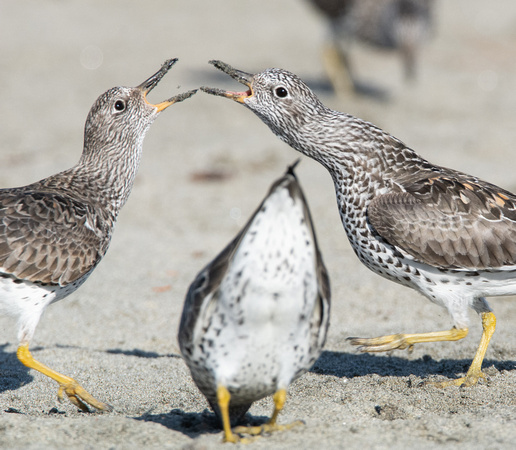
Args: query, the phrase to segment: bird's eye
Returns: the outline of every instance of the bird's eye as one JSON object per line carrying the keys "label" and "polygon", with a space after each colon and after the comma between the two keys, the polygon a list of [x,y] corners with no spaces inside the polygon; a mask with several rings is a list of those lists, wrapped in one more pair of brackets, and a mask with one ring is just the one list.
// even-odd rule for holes
{"label": "bird's eye", "polygon": [[282,87],[277,87],[274,92],[275,92],[275,95],[280,98],[285,98],[288,94],[288,92],[286,88]]}
{"label": "bird's eye", "polygon": [[126,106],[125,102],[121,100],[117,100],[115,103],[114,107],[116,111],[123,111],[126,107]]}

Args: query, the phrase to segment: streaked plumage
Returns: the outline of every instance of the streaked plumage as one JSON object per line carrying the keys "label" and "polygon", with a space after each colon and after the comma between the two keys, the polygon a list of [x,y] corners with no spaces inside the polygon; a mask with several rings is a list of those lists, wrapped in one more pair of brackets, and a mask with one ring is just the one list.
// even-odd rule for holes
{"label": "streaked plumage", "polygon": [[350,242],[360,261],[379,275],[414,289],[448,310],[455,324],[452,330],[419,334],[399,334],[370,339],[352,338],[352,343],[360,346],[361,351],[383,351],[406,348],[421,342],[446,341],[464,338],[468,331],[468,308],[472,308],[482,316],[483,335],[473,362],[465,377],[443,384],[474,385],[482,375],[481,366],[490,339],[495,329],[496,319],[484,297],[516,294],[516,196],[494,185],[460,172],[431,164],[399,140],[371,124],[347,114],[331,110],[323,105],[305,84],[295,75],[280,69],[269,69],[254,75],[239,71],[219,61],[212,61],[214,65],[248,87],[247,92],[229,92],[217,89],[203,88],[206,92],[227,97],[242,103],[258,115],[276,135],[297,150],[321,163],[330,173],[334,182],[341,219]]}
{"label": "streaked plumage", "polygon": [[[266,429],[270,430],[283,428],[275,424],[276,418],[283,405],[288,385],[311,367],[320,354],[325,340],[329,321],[330,293],[328,276],[321,257],[307,204],[292,168],[286,174],[274,183],[265,199],[239,234],[211,263],[200,272],[190,287],[186,297],[178,336],[181,351],[195,382],[223,424],[226,441],[238,440],[229,427],[239,421],[254,401],[274,393],[275,411]],[[229,410],[224,407],[229,400]]]}
{"label": "streaked plumage", "polygon": [[26,186],[0,190],[0,313],[17,317],[19,346],[17,354],[22,363],[50,377],[59,383],[59,399],[65,393],[74,404],[85,411],[89,405],[101,410],[109,410],[109,406],[95,399],[72,379],[56,372],[35,360],[29,352],[29,344],[42,313],[48,305],[63,298],[73,292],[84,282],[106,253],[118,214],[129,196],[140,161],[144,136],[152,123],[161,111],[174,103],[188,98],[194,91],[179,95],[156,105],[149,104],[146,97],[177,60],[173,59],[165,62],[159,71],[136,88],[116,87],[109,90],[98,98],[89,112],[85,126],[83,153],[78,163],[70,169]]}

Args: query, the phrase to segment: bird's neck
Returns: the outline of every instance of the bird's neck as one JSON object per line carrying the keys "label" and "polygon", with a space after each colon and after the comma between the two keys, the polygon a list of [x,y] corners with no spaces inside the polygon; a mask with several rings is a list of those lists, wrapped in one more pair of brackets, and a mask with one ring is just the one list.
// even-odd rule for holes
{"label": "bird's neck", "polygon": [[111,149],[107,148],[89,155],[85,151],[80,160],[74,167],[47,179],[45,185],[52,186],[58,183],[70,194],[84,202],[104,211],[110,216],[116,219],[120,210],[126,202],[129,196],[140,164],[142,149],[142,144],[140,143],[128,151],[118,155]]}
{"label": "bird's neck", "polygon": [[332,175],[336,187],[342,192],[360,192],[364,199],[370,199],[379,194],[391,189],[395,185],[402,182],[403,178],[423,169],[428,163],[402,142],[375,126],[350,115],[329,110],[319,115],[316,121],[310,121],[296,131],[295,136],[284,139],[294,148],[321,163]]}

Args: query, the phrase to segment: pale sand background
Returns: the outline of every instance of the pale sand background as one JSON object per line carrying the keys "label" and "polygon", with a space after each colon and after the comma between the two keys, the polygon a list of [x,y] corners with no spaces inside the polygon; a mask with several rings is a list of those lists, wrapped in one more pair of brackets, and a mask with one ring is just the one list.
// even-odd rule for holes
{"label": "pale sand background", "polygon": [[[157,70],[166,58],[179,56],[180,60],[150,97],[154,102],[202,84],[239,88],[206,64],[214,57],[251,72],[274,66],[287,68],[303,77],[328,105],[370,120],[397,136],[434,162],[475,174],[516,191],[514,143],[516,139],[516,3],[512,0],[440,0],[434,38],[423,52],[417,84],[405,86],[397,57],[356,48],[356,64],[363,80],[390,90],[390,103],[364,98],[335,99],[326,87],[318,53],[325,33],[323,24],[305,3],[292,0],[151,1],[33,1],[1,2],[0,19],[0,186],[23,185],[73,165],[81,154],[83,122],[94,99],[112,85],[136,85]],[[17,363],[15,326],[11,319],[0,318],[0,447],[49,448],[221,448],[221,436],[179,356],[176,334],[185,291],[197,272],[234,236],[265,194],[270,185],[298,155],[277,139],[251,112],[232,102],[200,93],[186,102],[174,106],[159,117],[147,136],[142,166],[129,202],[121,213],[110,251],[87,283],[76,294],[46,310],[32,344],[35,357],[76,379],[96,397],[113,405],[115,413],[81,414],[69,403],[57,404],[55,383]],[[450,328],[448,314],[407,289],[381,279],[359,264],[347,241],[338,216],[331,179],[319,164],[305,158],[297,171],[309,201],[333,287],[333,307],[327,349],[312,371],[293,384],[280,423],[303,418],[306,426],[258,440],[252,448],[512,448],[516,439],[516,302],[511,298],[492,299],[499,325],[484,362],[489,380],[471,389],[418,387],[420,380],[462,374],[472,359],[480,336],[480,321],[473,314],[470,336],[462,342],[422,345],[412,351],[375,356],[358,354],[344,338],[351,336],[372,336],[396,332],[420,332]],[[196,181],[195,174],[216,169],[229,176],[219,182]],[[250,412],[258,418],[270,415],[273,401],[266,399],[255,404]]]}

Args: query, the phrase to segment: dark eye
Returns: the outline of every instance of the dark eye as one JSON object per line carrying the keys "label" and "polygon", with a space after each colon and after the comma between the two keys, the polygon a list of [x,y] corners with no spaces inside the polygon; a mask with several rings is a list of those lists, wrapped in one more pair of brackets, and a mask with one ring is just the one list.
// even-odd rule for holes
{"label": "dark eye", "polygon": [[126,107],[126,106],[125,102],[121,100],[117,100],[115,103],[114,107],[116,111],[123,111]]}
{"label": "dark eye", "polygon": [[288,92],[286,88],[282,87],[277,87],[275,90],[275,95],[280,98],[283,98],[287,96],[288,94]]}

